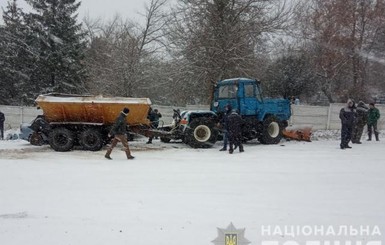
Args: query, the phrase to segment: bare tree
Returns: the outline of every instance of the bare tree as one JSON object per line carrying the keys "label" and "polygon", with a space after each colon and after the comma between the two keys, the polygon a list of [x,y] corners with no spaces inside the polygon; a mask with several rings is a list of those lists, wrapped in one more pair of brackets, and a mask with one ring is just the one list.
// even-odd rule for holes
{"label": "bare tree", "polygon": [[254,77],[258,75],[256,71],[265,57],[258,55],[257,51],[262,46],[264,34],[283,28],[287,21],[288,13],[283,1],[265,0],[180,0],[173,11],[172,20],[168,28],[169,51],[174,60],[183,67],[175,70],[182,72],[175,78],[187,94],[201,95],[200,102],[206,103],[210,100],[215,82],[228,77],[241,76]]}
{"label": "bare tree", "polygon": [[330,102],[349,96],[359,99],[363,99],[367,98],[367,90],[368,78],[367,73],[370,61],[370,57],[378,40],[380,32],[384,28],[385,12],[385,0],[313,0],[304,2],[304,7],[301,12],[300,24],[302,25],[303,37],[312,42],[310,51],[314,53],[315,68],[322,81],[322,90],[328,98]]}
{"label": "bare tree", "polygon": [[103,93],[118,96],[138,96],[143,92],[143,88],[147,81],[143,75],[145,73],[144,66],[158,51],[161,43],[162,35],[161,30],[164,25],[165,14],[162,10],[166,3],[166,0],[151,0],[150,5],[146,6],[145,21],[144,27],[131,21],[125,21],[119,16],[115,16],[108,24],[101,24],[96,21],[86,21],[86,26],[90,32],[90,44],[87,57],[87,62],[90,73],[90,78],[87,84],[90,89],[93,93]]}

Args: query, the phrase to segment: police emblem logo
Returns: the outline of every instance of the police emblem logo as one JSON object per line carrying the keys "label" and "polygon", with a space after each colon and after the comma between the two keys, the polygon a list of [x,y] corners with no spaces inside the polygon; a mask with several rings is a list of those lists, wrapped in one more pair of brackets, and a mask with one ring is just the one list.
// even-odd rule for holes
{"label": "police emblem logo", "polygon": [[225,245],[238,245],[237,236],[237,234],[225,234]]}
{"label": "police emblem logo", "polygon": [[230,224],[226,229],[218,228],[217,229],[218,233],[218,237],[214,240],[212,242],[216,245],[246,245],[250,243],[244,236],[245,232],[245,229],[237,229],[231,222]]}

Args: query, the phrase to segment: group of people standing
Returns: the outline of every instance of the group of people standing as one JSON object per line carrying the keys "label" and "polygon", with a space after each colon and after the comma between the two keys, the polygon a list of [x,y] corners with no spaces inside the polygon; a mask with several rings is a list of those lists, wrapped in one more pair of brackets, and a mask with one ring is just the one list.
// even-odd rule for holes
{"label": "group of people standing", "polygon": [[377,123],[380,117],[380,111],[376,108],[374,103],[370,103],[368,108],[365,103],[360,100],[356,106],[355,102],[351,99],[349,99],[346,106],[340,110],[339,116],[341,120],[342,127],[341,128],[341,138],[340,149],[346,149],[353,148],[349,144],[350,140],[354,144],[362,144],[361,139],[365,125],[367,125],[368,135],[368,141],[372,141],[372,134],[374,134],[376,141],[379,141],[379,132],[377,128]]}

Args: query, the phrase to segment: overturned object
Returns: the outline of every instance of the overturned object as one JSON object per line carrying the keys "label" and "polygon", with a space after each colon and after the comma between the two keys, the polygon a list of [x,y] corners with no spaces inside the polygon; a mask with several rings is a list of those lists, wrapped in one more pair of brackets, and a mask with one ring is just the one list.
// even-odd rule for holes
{"label": "overturned object", "polygon": [[307,126],[305,127],[298,128],[296,127],[289,127],[282,131],[283,135],[284,138],[294,140],[311,142],[312,128],[313,127]]}

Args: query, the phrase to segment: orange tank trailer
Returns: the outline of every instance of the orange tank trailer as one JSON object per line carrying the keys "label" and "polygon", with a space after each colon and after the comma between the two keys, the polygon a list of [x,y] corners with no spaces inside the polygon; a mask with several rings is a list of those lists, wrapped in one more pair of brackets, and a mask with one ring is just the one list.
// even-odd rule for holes
{"label": "orange tank trailer", "polygon": [[105,97],[101,96],[87,96],[75,95],[53,94],[39,95],[35,102],[43,111],[43,115],[36,118],[30,127],[34,132],[37,139],[42,139],[47,138],[51,147],[57,151],[69,151],[78,143],[85,150],[97,151],[101,149],[104,144],[108,143],[110,139],[108,134],[117,117],[126,106],[130,111],[126,119],[131,131],[137,132],[145,134],[149,134],[150,122],[147,118],[151,105],[150,99],[146,98]]}
{"label": "orange tank trailer", "polygon": [[107,125],[112,125],[119,114],[126,106],[131,111],[127,117],[127,122],[130,126],[143,125],[149,125],[150,123],[147,117],[151,104],[150,99],[146,98],[107,97],[99,96],[79,96],[55,94],[49,94],[47,95],[40,95],[35,101],[42,110],[46,121],[50,123],[81,123]]}

